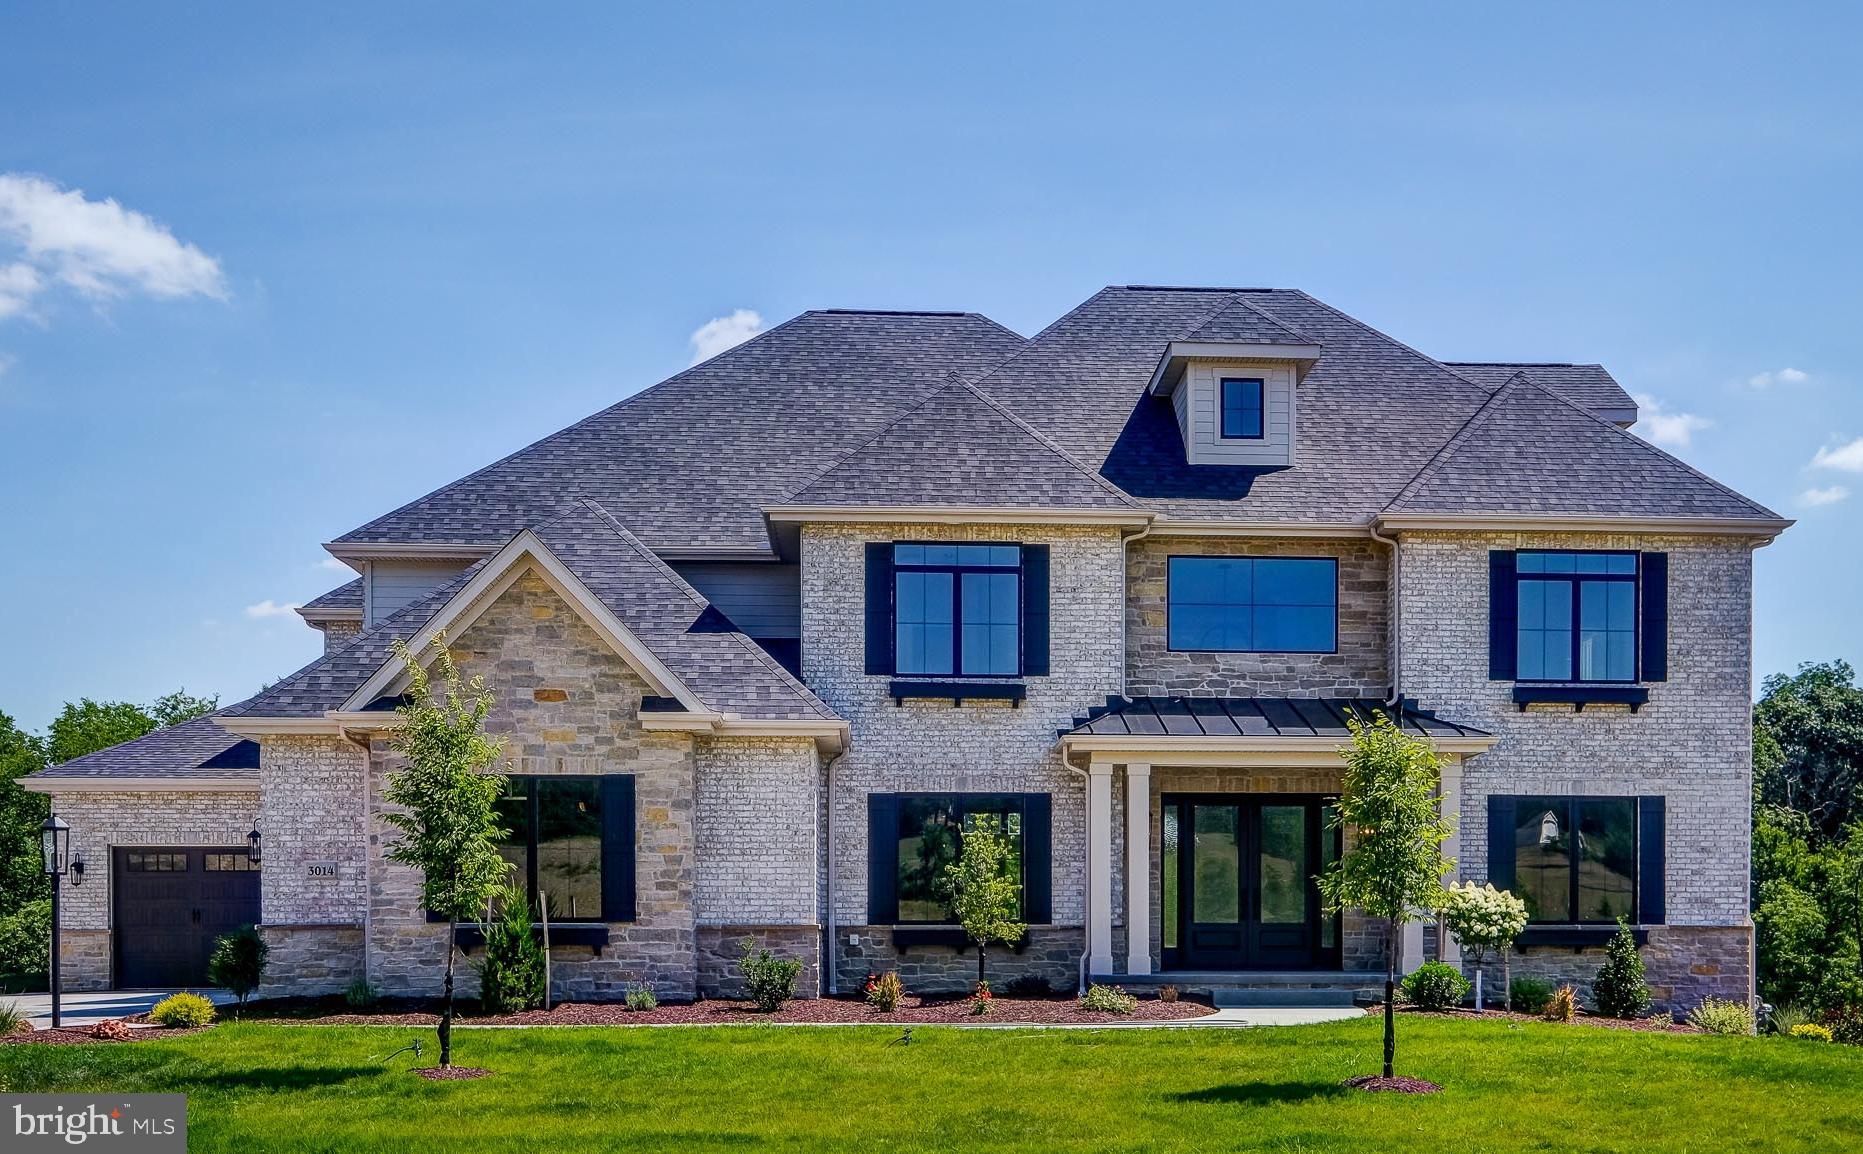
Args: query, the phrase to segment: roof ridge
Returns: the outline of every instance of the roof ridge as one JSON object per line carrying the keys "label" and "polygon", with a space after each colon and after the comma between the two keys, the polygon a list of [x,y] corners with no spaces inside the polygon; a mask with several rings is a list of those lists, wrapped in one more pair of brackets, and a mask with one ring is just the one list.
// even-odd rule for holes
{"label": "roof ridge", "polygon": [[969,382],[960,380],[959,384],[991,409],[1007,419],[1063,461],[1120,501],[1134,508],[1142,507],[1122,490],[1076,459],[1062,447],[1004,405],[989,396]]}
{"label": "roof ridge", "polygon": [[902,411],[867,438],[840,456],[833,459],[819,471],[783,495],[775,504],[785,503],[817,483],[841,465],[869,447],[895,427],[898,423],[925,406],[933,399],[956,385],[966,383],[954,373],[946,373],[945,383],[930,391],[917,402]]}
{"label": "roof ridge", "polygon": [[1193,337],[1235,306],[1239,306],[1266,320],[1272,325],[1313,344],[1312,338],[1293,325],[1246,299],[1241,291],[1236,291],[1229,296],[1221,307],[1198,323],[1196,327],[1188,330],[1185,339]]}
{"label": "roof ridge", "polygon": [[1489,392],[1486,398],[1469,416],[1462,425],[1431,457],[1402,489],[1385,504],[1382,511],[1391,511],[1408,499],[1453,458],[1454,454],[1493,413],[1501,397],[1518,381],[1525,381],[1525,374],[1517,372],[1499,387]]}
{"label": "roof ridge", "polygon": [[1035,347],[1041,339],[1075,313],[1084,309],[1108,294],[1119,290],[1119,286],[1104,286],[1089,297],[1063,312],[1031,336],[1023,338],[1024,345],[969,382],[974,385],[986,380]]}
{"label": "roof ridge", "polygon": [[670,579],[677,589],[697,604],[701,610],[711,607],[711,602],[693,587],[661,558],[649,549],[616,517],[591,497],[579,496],[572,499],[571,503],[581,505],[611,530],[631,549],[661,575]]}
{"label": "roof ridge", "polygon": [[1456,372],[1446,364],[1401,341],[1328,303],[1317,298],[1301,289],[1285,290],[1330,313],[1353,326],[1371,334],[1410,354],[1428,365],[1439,369],[1450,379],[1460,382],[1485,394],[1491,394],[1492,390]]}

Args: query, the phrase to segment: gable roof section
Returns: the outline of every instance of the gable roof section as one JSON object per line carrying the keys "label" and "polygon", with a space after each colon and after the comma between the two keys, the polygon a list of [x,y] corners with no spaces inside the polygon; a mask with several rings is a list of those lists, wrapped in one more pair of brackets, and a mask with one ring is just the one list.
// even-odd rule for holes
{"label": "gable roof section", "polygon": [[1635,401],[1602,365],[1565,363],[1444,362],[1450,369],[1492,390],[1502,387],[1517,373],[1525,372],[1537,383],[1591,411],[1604,415],[1625,412],[1634,413],[1638,407]]}
{"label": "gable roof section", "polygon": [[230,735],[216,723],[212,714],[155,731],[142,737],[56,765],[32,775],[27,781],[66,784],[77,782],[106,788],[110,783],[165,776],[219,781],[231,784],[249,782],[252,789],[258,788],[258,744]]}
{"label": "gable roof section", "polygon": [[1213,316],[1178,339],[1190,342],[1304,345],[1314,343],[1306,335],[1287,325],[1250,303],[1245,293],[1237,292],[1227,298],[1224,304]]}
{"label": "gable roof section", "polygon": [[358,577],[307,602],[295,610],[307,621],[324,621],[342,619],[360,619],[363,611],[363,580]]}
{"label": "gable roof section", "polygon": [[1024,345],[1023,338],[978,314],[827,311],[806,313],[338,538],[333,544],[422,542],[499,546],[520,529],[551,517],[567,497],[587,496],[618,517],[652,548],[769,549],[762,506],[804,484],[828,461],[849,453],[956,376],[972,378]]}
{"label": "gable roof section", "polygon": [[781,503],[785,506],[816,507],[857,506],[937,506],[998,509],[1132,510],[1136,505],[1001,405],[960,380],[931,395]]}
{"label": "gable roof section", "polygon": [[1516,373],[1386,508],[1385,513],[1464,515],[1553,515],[1602,518],[1745,519],[1781,520],[1778,515],[1541,385],[1524,373]]}

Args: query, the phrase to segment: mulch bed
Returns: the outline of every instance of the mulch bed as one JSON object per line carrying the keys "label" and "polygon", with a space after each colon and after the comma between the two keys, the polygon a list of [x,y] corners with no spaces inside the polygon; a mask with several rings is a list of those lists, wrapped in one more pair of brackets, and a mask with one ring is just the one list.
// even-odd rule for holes
{"label": "mulch bed", "polygon": [[1346,1087],[1371,1092],[1388,1092],[1410,1094],[1428,1094],[1441,1092],[1442,1086],[1426,1080],[1401,1076],[1387,1077],[1368,1075],[1362,1075],[1345,1080],[1342,1084]]}
{"label": "mulch bed", "polygon": [[[565,1003],[549,1010],[492,1016],[460,1013],[455,1020],[460,1025],[606,1025],[796,1023],[864,1024],[1103,1023],[1192,1019],[1213,1013],[1208,1004],[1183,998],[1174,1002],[1142,998],[1133,1014],[1123,1015],[1083,1010],[1075,997],[1022,998],[996,995],[989,1015],[971,1016],[969,996],[905,996],[891,1014],[879,1014],[855,997],[796,999],[774,1013],[764,1014],[747,1001],[718,999],[684,1003],[665,1003],[652,1010],[631,1011],[619,1003]],[[274,1002],[248,1003],[244,1020],[289,1020],[329,1024],[433,1026],[438,1021],[437,1011],[428,1003],[386,1003],[375,1012],[357,1013],[338,1000],[281,999]]]}
{"label": "mulch bed", "polygon": [[445,1068],[437,1067],[415,1069],[413,1072],[424,1079],[431,1081],[467,1080],[489,1076],[493,1073],[489,1069],[477,1067],[450,1066]]}
{"label": "mulch bed", "polygon": [[[1570,1024],[1624,1030],[1681,1034],[1699,1034],[1704,1031],[1688,1023],[1677,1023],[1670,1015],[1661,1014],[1639,1019],[1620,1019],[1602,1016],[1580,1011]],[[1491,1008],[1478,1015],[1471,1008],[1451,1011],[1426,1011],[1411,1007],[1400,1007],[1400,1013],[1422,1016],[1469,1021],[1546,1022],[1559,1025],[1537,1015],[1510,1012]],[[1381,1007],[1374,1007],[1372,1013],[1382,1013]]]}
{"label": "mulch bed", "polygon": [[139,1028],[130,1030],[127,1037],[114,1038],[94,1035],[92,1025],[55,1029],[44,1029],[0,1037],[0,1045],[35,1044],[39,1045],[106,1044],[172,1038],[195,1034],[212,1027],[168,1028]]}

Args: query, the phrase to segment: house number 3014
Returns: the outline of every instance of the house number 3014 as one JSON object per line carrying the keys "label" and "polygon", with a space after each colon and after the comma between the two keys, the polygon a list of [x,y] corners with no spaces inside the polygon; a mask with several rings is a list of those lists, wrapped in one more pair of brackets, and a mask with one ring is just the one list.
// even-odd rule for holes
{"label": "house number 3014", "polygon": [[337,863],[333,861],[315,861],[307,863],[307,875],[309,879],[319,881],[334,881],[337,877]]}

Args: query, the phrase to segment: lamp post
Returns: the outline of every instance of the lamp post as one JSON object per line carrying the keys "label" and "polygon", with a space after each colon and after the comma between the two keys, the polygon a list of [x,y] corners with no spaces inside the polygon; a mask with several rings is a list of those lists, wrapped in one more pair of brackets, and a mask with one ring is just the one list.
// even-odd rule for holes
{"label": "lamp post", "polygon": [[51,879],[51,934],[49,963],[48,967],[51,998],[51,1023],[54,1030],[61,1027],[60,934],[59,903],[60,880],[69,867],[69,843],[70,827],[63,819],[54,815],[47,818],[41,825],[41,842],[44,872]]}

